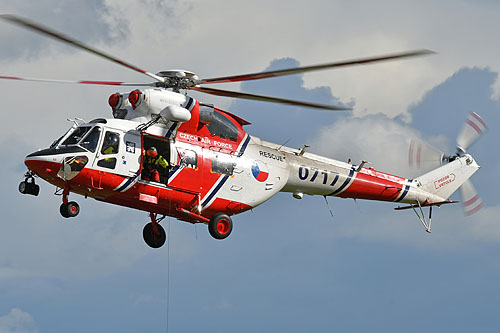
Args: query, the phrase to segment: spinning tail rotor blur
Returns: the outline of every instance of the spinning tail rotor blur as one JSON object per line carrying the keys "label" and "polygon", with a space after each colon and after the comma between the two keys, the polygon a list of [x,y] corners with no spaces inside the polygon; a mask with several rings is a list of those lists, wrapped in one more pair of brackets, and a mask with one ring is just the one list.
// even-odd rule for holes
{"label": "spinning tail rotor blur", "polygon": [[[413,139],[410,144],[409,151],[409,157],[408,161],[410,167],[419,169],[424,168],[429,168],[448,163],[459,157],[467,154],[467,149],[471,146],[478,140],[480,136],[486,132],[488,128],[486,123],[476,112],[471,112],[466,119],[462,128],[456,140],[456,153],[449,155],[428,143],[419,139]],[[461,201],[463,205],[465,215],[469,216],[479,211],[482,207],[482,201],[471,181],[467,180],[460,188]]]}

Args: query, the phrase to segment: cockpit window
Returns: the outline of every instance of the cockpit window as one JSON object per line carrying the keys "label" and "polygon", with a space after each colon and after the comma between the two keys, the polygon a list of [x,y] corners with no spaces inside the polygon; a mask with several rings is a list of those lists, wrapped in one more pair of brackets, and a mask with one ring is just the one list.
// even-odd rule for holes
{"label": "cockpit window", "polygon": [[93,153],[96,151],[97,146],[101,132],[101,131],[100,127],[96,126],[89,133],[81,142],[80,145],[84,148],[88,150]]}
{"label": "cockpit window", "polygon": [[83,126],[75,129],[70,135],[62,144],[63,145],[74,145],[78,143],[81,139],[91,128],[90,126]]}
{"label": "cockpit window", "polygon": [[236,126],[227,118],[216,110],[213,114],[213,120],[206,125],[212,135],[218,136],[225,139],[229,139],[235,141],[237,140],[238,130]]}

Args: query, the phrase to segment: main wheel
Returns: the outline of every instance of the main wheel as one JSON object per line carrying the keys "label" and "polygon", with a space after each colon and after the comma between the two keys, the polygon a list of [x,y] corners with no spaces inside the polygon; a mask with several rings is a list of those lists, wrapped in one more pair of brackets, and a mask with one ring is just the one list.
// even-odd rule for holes
{"label": "main wheel", "polygon": [[146,224],[143,230],[143,238],[147,245],[153,248],[159,248],[164,245],[164,244],[166,240],[166,233],[164,229],[161,225],[157,224],[156,226],[157,228],[157,232],[155,233],[153,226],[154,225],[150,222],[151,223]]}
{"label": "main wheel", "polygon": [[216,213],[210,220],[208,224],[208,229],[211,236],[216,239],[224,239],[228,237],[232,231],[233,225],[231,218],[227,214],[223,213]]}

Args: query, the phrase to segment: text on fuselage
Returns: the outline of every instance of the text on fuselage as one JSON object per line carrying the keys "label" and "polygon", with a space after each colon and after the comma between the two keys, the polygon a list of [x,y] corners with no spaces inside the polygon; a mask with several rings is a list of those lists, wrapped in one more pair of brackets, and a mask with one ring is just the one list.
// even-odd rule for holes
{"label": "text on fuselage", "polygon": [[260,156],[270,159],[276,160],[277,161],[284,162],[285,157],[280,155],[278,155],[271,153],[263,151],[259,151]]}

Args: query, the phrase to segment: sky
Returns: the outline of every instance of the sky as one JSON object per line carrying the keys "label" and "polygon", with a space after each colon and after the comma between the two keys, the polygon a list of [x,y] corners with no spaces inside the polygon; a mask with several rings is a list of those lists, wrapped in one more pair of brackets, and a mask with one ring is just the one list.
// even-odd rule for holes
{"label": "sky", "polygon": [[[49,183],[41,183],[41,194],[37,198],[19,194],[17,188],[26,170],[23,161],[27,154],[47,146],[70,127],[69,118],[111,117],[107,99],[117,88],[1,81],[3,129],[0,133],[1,173],[4,177],[0,199],[2,213],[0,239],[0,332],[158,332],[235,332],[276,331],[497,332],[500,325],[499,301],[500,201],[498,194],[500,165],[498,150],[500,114],[500,46],[496,43],[500,5],[497,1],[280,1],[199,1],[121,0],[11,2],[0,0],[1,12],[26,16],[152,72],[179,67],[210,77],[308,65],[423,48],[438,52],[433,56],[236,84],[224,84],[217,87],[323,103],[353,105],[353,112],[333,113],[302,108],[192,94],[199,100],[223,108],[251,122],[246,131],[263,139],[293,147],[311,146],[310,151],[338,160],[369,161],[374,168],[409,178],[424,172],[408,168],[408,147],[411,137],[420,137],[453,154],[455,139],[469,111],[480,113],[490,129],[469,151],[482,167],[471,179],[484,202],[484,208],[473,216],[465,218],[459,205],[449,205],[433,211],[433,233],[428,235],[412,211],[394,211],[394,204],[331,198],[332,218],[323,197],[306,196],[300,201],[283,192],[252,211],[235,216],[232,236],[222,241],[213,240],[203,224],[196,226],[167,218],[163,223],[169,234],[169,246],[153,250],[143,243],[142,228],[148,221],[148,214],[71,195],[82,206],[80,216],[67,221],[59,215],[60,198]],[[135,72],[18,27],[0,21],[0,75],[39,77],[76,80],[150,81]]]}

